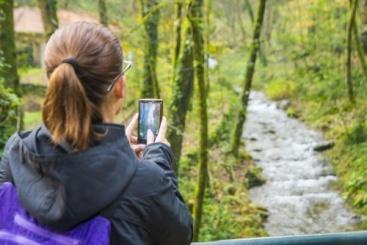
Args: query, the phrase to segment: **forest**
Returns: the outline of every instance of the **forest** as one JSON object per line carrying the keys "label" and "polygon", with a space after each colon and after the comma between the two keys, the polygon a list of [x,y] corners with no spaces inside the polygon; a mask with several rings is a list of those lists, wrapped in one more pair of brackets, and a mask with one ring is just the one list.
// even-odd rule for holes
{"label": "forest", "polygon": [[362,230],[367,228],[367,163],[367,0],[97,0],[0,0],[0,154],[9,137],[16,131],[30,130],[42,123],[41,108],[47,84],[42,57],[46,41],[58,27],[74,21],[89,21],[101,24],[111,29],[120,40],[125,58],[132,61],[133,65],[127,76],[128,91],[126,100],[116,122],[126,124],[137,111],[139,98],[161,98],[164,102],[164,113],[168,120],[168,139],[175,155],[174,168],[179,180],[179,187],[194,219],[194,241],[204,241],[237,238]]}

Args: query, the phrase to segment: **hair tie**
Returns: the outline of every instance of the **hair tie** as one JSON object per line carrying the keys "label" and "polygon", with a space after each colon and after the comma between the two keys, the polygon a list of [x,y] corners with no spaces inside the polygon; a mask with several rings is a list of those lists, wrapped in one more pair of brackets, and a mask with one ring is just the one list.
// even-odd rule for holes
{"label": "hair tie", "polygon": [[71,65],[74,69],[77,74],[79,70],[79,64],[77,60],[73,57],[69,58],[67,58],[61,61],[63,62],[60,63],[66,63]]}

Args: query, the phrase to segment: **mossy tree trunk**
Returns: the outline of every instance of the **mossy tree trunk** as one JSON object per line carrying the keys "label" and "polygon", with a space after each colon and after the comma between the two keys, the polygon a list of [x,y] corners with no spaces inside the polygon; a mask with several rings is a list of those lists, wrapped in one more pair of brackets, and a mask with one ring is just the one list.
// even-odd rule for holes
{"label": "mossy tree trunk", "polygon": [[44,32],[46,42],[49,38],[58,27],[57,6],[57,0],[38,0],[38,5],[41,12],[42,20],[44,28]]}
{"label": "mossy tree trunk", "polygon": [[[0,78],[4,79],[4,83],[5,87],[12,88],[16,94],[20,97],[21,96],[21,92],[18,73],[17,70],[16,51],[15,40],[14,21],[13,12],[14,4],[13,0],[0,0],[0,57],[5,65],[0,68]],[[20,105],[16,110],[17,114],[17,129],[22,131],[23,127],[23,111]]]}
{"label": "mossy tree trunk", "polygon": [[143,83],[141,91],[141,96],[144,98],[154,98],[152,97],[160,98],[160,92],[159,85],[156,72],[156,66],[158,47],[158,26],[160,17],[160,13],[157,0],[140,0],[142,12],[142,15],[144,19],[144,28],[145,32],[144,43],[144,62],[143,79]]}
{"label": "mossy tree trunk", "polygon": [[11,88],[19,95],[20,91],[19,82],[19,77],[17,71],[16,53],[15,38],[14,28],[13,11],[13,7],[14,5],[13,0],[0,0],[0,49],[1,55],[4,60],[5,66],[0,69],[0,77],[4,79],[4,85]]}
{"label": "mossy tree trunk", "polygon": [[257,56],[260,44],[260,36],[265,12],[266,4],[266,0],[261,0],[258,10],[257,17],[254,28],[251,50],[250,51],[250,56],[247,65],[246,73],[243,85],[243,88],[241,98],[241,107],[239,110],[236,120],[236,124],[233,133],[231,145],[232,153],[237,157],[239,152],[239,148],[241,144],[241,140],[243,129],[246,119],[247,108],[248,104],[249,96],[252,86],[253,75],[254,75]]}
{"label": "mossy tree trunk", "polygon": [[173,61],[173,71],[174,69],[173,79],[175,82],[175,79],[177,64],[179,57],[182,44],[181,43],[181,37],[182,21],[183,3],[181,2],[177,2],[176,9],[176,16],[174,24],[175,24],[175,30],[176,40],[174,52]]}
{"label": "mossy tree trunk", "polygon": [[365,82],[367,83],[367,64],[365,59],[364,54],[363,48],[359,39],[358,25],[357,24],[356,19],[354,19],[353,22],[353,31],[354,39],[357,51],[358,56],[360,61],[363,73],[365,78]]}
{"label": "mossy tree trunk", "polygon": [[194,207],[194,241],[198,240],[202,216],[203,204],[205,189],[207,181],[208,165],[208,126],[207,103],[207,97],[205,75],[204,67],[205,67],[204,41],[203,32],[204,21],[203,14],[203,10],[204,0],[192,0],[189,7],[188,17],[192,27],[193,48],[193,52],[195,72],[198,88],[200,120],[200,159],[198,175],[198,181],[196,189],[196,193]]}
{"label": "mossy tree trunk", "polygon": [[212,0],[206,0],[205,11],[205,26],[204,24],[205,32],[205,69],[206,89],[206,93],[208,94],[210,90],[210,85],[209,66],[209,55],[210,37],[210,33],[211,25],[210,21],[212,9]]}
{"label": "mossy tree trunk", "polygon": [[[353,20],[353,34],[357,52],[361,65],[363,73],[365,78],[365,82],[367,83],[367,65],[365,57],[362,43],[360,39],[360,36],[357,22],[356,17],[357,19],[356,15]],[[366,18],[367,16],[366,12],[367,10],[366,5],[367,7],[367,1],[362,1],[362,9],[360,9],[361,14],[361,18],[363,26],[365,26],[366,22]],[[350,4],[354,3],[352,2],[354,1],[350,0]]]}
{"label": "mossy tree trunk", "polygon": [[[267,66],[268,62],[267,63],[267,58],[265,52],[264,45],[261,45],[261,42],[259,42],[258,53],[259,51],[259,56],[261,63],[265,66]],[[255,20],[254,13],[253,9],[249,0],[245,0],[245,7],[247,10],[251,21],[252,21],[253,24]],[[239,24],[242,25],[242,23]]]}
{"label": "mossy tree trunk", "polygon": [[171,127],[168,133],[168,139],[170,143],[175,156],[174,168],[177,176],[179,172],[179,163],[181,155],[183,135],[185,129],[186,115],[188,111],[192,96],[194,83],[193,53],[192,52],[192,39],[191,37],[192,33],[191,28],[192,27],[188,26],[185,35],[185,41],[182,53],[179,59],[177,70],[177,75],[174,82],[173,98],[170,107]]}
{"label": "mossy tree trunk", "polygon": [[351,10],[350,17],[348,25],[347,38],[347,50],[346,71],[346,80],[348,95],[349,100],[353,103],[355,101],[353,87],[351,65],[352,44],[352,31],[355,20],[355,17],[358,4],[358,0],[353,0],[351,6]]}
{"label": "mossy tree trunk", "polygon": [[107,26],[108,26],[108,17],[107,13],[106,0],[98,0],[99,17],[99,20],[102,25]]}

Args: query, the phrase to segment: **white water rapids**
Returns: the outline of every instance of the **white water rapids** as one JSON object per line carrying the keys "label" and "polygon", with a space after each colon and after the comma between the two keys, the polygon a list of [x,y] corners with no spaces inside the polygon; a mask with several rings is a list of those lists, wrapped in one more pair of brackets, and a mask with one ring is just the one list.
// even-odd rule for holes
{"label": "white water rapids", "polygon": [[266,184],[250,189],[251,198],[254,203],[266,207],[270,213],[265,226],[270,236],[350,231],[356,229],[362,219],[349,210],[338,192],[332,189],[332,185],[337,179],[330,164],[322,154],[314,151],[314,146],[324,141],[321,134],[308,128],[305,124],[295,119],[289,118],[284,111],[278,109],[276,103],[268,100],[261,92],[251,92],[247,122],[245,128],[246,147],[257,165],[263,169],[263,176],[266,180]]}

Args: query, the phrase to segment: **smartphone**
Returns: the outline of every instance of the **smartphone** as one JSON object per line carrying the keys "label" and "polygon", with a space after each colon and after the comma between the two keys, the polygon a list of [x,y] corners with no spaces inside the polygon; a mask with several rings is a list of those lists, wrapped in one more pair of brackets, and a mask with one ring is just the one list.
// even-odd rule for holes
{"label": "smartphone", "polygon": [[158,134],[163,114],[163,100],[159,99],[140,99],[139,102],[139,108],[138,131],[138,142],[142,144],[146,144],[147,142],[147,132],[149,128],[152,132],[153,132],[155,139]]}

